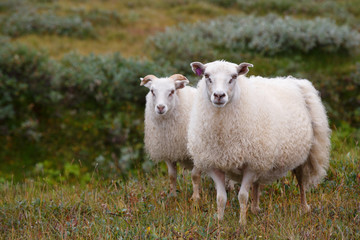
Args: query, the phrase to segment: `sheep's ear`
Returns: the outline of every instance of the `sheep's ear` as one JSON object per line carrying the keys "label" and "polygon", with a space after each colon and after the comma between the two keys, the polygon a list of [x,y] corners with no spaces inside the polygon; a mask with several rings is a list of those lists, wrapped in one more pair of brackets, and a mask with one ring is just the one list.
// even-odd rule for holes
{"label": "sheep's ear", "polygon": [[184,76],[180,74],[175,74],[169,77],[169,79],[172,79],[175,83],[175,88],[178,89],[184,88],[187,85],[185,84],[189,84],[189,80]]}
{"label": "sheep's ear", "polygon": [[141,81],[140,86],[144,86],[148,88],[150,88],[153,80],[157,78],[156,76],[152,75],[148,75],[143,78],[140,78]]}
{"label": "sheep's ear", "polygon": [[253,67],[253,64],[248,63],[244,62],[244,63],[239,64],[237,68],[238,70],[238,74],[240,75],[244,75],[248,73],[249,69],[247,68],[252,67]]}
{"label": "sheep's ear", "polygon": [[204,74],[205,68],[204,64],[203,64],[200,62],[193,62],[189,65],[191,65],[193,71],[196,75],[200,76]]}

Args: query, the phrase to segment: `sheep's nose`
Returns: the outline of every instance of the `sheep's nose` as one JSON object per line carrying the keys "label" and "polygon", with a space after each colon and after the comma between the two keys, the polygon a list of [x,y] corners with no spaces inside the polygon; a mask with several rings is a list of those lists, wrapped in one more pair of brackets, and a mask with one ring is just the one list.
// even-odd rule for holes
{"label": "sheep's nose", "polygon": [[213,93],[213,94],[215,98],[220,100],[227,95],[223,92],[218,93],[220,92],[218,92],[217,92]]}
{"label": "sheep's nose", "polygon": [[160,104],[158,105],[157,106],[157,107],[160,112],[164,112],[163,111],[165,107],[164,105]]}

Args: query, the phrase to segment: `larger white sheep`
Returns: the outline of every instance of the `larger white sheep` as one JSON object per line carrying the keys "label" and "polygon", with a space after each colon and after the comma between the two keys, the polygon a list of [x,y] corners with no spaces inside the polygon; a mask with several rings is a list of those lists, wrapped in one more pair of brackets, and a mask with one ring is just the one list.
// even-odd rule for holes
{"label": "larger white sheep", "polygon": [[293,171],[299,183],[302,206],[307,212],[310,208],[306,201],[305,191],[308,187],[317,185],[326,174],[329,163],[329,150],[330,146],[328,121],[324,107],[316,90],[308,80],[298,80],[292,77],[270,79],[256,76],[245,77],[249,67],[254,65],[247,63],[235,64],[224,61],[217,61],[205,64],[194,61],[191,65],[194,72],[202,77],[198,84],[198,93],[190,119],[188,135],[188,148],[194,160],[194,165],[202,171],[207,171],[214,181],[217,191],[218,218],[222,220],[227,199],[225,187],[225,174],[231,178],[242,183],[238,196],[240,207],[240,224],[246,224],[246,211],[250,187],[252,186],[253,201],[250,209],[256,213],[259,209],[259,184],[269,183],[285,175],[289,171]]}
{"label": "larger white sheep", "polygon": [[170,194],[176,197],[176,185],[177,171],[176,164],[178,162],[186,168],[192,170],[193,193],[192,200],[198,200],[200,196],[199,193],[199,184],[201,179],[200,172],[193,168],[193,162],[187,149],[187,134],[189,117],[197,90],[193,88],[185,85],[190,82],[183,75],[175,74],[167,78],[158,78],[153,75],[148,75],[141,79],[141,84],[150,89],[146,97],[145,120],[145,148],[151,159],[156,162],[165,161],[167,165],[170,181]]}

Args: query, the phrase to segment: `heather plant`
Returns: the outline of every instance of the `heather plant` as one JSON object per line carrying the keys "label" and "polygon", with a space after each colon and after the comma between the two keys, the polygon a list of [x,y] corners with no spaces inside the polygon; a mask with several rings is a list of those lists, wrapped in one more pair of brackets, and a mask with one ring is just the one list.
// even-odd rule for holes
{"label": "heather plant", "polygon": [[97,25],[102,26],[112,24],[121,24],[122,22],[122,17],[118,12],[114,11],[97,9],[92,9],[88,11],[84,11],[86,10],[82,8],[74,8],[70,10],[71,14],[69,15],[75,15],[79,16],[85,21],[91,22],[92,25],[97,26]]}
{"label": "heather plant", "polygon": [[43,115],[53,112],[61,113],[62,108],[82,108],[92,110],[99,110],[103,113],[124,107],[129,103],[143,107],[145,100],[146,89],[139,87],[140,78],[150,73],[156,74],[160,76],[172,73],[171,67],[159,66],[151,62],[124,58],[119,54],[104,56],[97,56],[93,55],[85,56],[74,53],[69,54],[59,61],[50,60],[46,54],[21,46],[5,43],[0,50],[0,124],[3,134],[10,133],[17,128],[21,128],[21,124],[29,120],[34,121]]}
{"label": "heather plant", "polygon": [[207,2],[213,3],[213,4],[227,8],[233,7],[240,9],[244,9],[247,13],[251,13],[257,15],[262,15],[266,14],[270,11],[275,13],[288,15],[292,14],[312,16],[318,16],[334,18],[337,20],[351,24],[351,22],[356,21],[356,18],[350,12],[351,7],[341,4],[336,1],[328,0],[320,1],[304,0],[298,1],[276,0],[255,0],[251,1],[243,0],[232,1],[226,0],[225,1],[219,0],[207,0]]}
{"label": "heather plant", "polygon": [[347,25],[339,26],[333,21],[325,18],[317,18],[310,20],[295,19],[290,17],[280,17],[276,15],[268,15],[264,17],[246,16],[232,16],[206,22],[201,22],[193,24],[181,24],[177,27],[172,28],[168,28],[165,32],[157,34],[149,39],[149,43],[153,48],[152,55],[155,60],[160,63],[169,62],[182,70],[189,69],[186,63],[188,59],[195,59],[203,61],[207,61],[211,60],[216,56],[219,58],[228,56],[235,52],[241,53],[248,52],[264,55],[274,55],[284,53],[289,54],[293,52],[308,53],[315,50],[323,52],[335,52],[342,51],[351,52],[360,45],[360,35],[357,31],[351,30]]}
{"label": "heather plant", "polygon": [[[343,89],[343,94],[347,95],[344,105],[348,111],[353,115],[350,116],[350,120],[352,120],[360,129],[360,63],[359,61],[356,65],[356,70],[352,73],[351,73],[349,78],[344,79],[351,83],[349,84],[348,84],[347,88]],[[353,109],[352,105],[356,107]]]}
{"label": "heather plant", "polygon": [[161,75],[170,74],[169,67],[156,65],[152,62],[129,59],[125,59],[118,53],[107,56],[94,56],[96,55],[82,56],[76,53],[72,53],[67,55],[61,60],[60,65],[62,66],[57,74],[57,83],[60,87],[66,103],[71,105],[75,105],[83,103],[92,103],[97,106],[101,106],[105,109],[111,109],[125,102],[144,105],[146,90],[139,87],[140,78],[150,73]]}
{"label": "heather plant", "polygon": [[13,13],[9,16],[3,18],[1,22],[1,32],[12,37],[17,37],[22,35],[34,33],[39,34],[54,34],[64,36],[71,36],[80,38],[95,37],[95,32],[92,25],[90,21],[83,20],[80,16],[57,16],[54,12],[50,11],[43,13],[38,12],[36,8],[29,9],[27,8],[19,8]]}
{"label": "heather plant", "polygon": [[41,115],[49,112],[52,104],[59,99],[59,95],[54,86],[52,81],[54,76],[54,64],[49,60],[47,55],[33,50],[30,50],[24,46],[16,46],[9,44],[4,44],[0,49],[0,121],[1,133],[5,133],[10,132],[23,124],[31,118],[33,122]]}
{"label": "heather plant", "polygon": [[0,12],[5,12],[13,9],[18,6],[22,4],[23,1],[21,0],[4,0],[6,1],[1,1],[0,4]]}

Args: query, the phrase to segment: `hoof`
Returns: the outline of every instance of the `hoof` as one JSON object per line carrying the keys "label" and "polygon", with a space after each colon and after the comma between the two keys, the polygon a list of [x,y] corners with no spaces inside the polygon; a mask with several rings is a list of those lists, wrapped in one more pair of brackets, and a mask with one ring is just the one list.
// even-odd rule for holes
{"label": "hoof", "polygon": [[177,195],[176,191],[173,191],[168,194],[168,198],[176,198],[177,196]]}
{"label": "hoof", "polygon": [[257,214],[262,211],[261,210],[261,209],[258,205],[257,207],[251,206],[251,211],[253,214]]}
{"label": "hoof", "polygon": [[195,202],[199,202],[200,198],[200,196],[198,195],[194,195],[194,193],[190,199],[191,201]]}
{"label": "hoof", "polygon": [[311,211],[311,207],[307,204],[303,205],[302,204],[302,209],[304,213],[307,213]]}
{"label": "hoof", "polygon": [[246,226],[247,222],[246,220],[246,216],[240,216],[239,224],[242,226]]}

